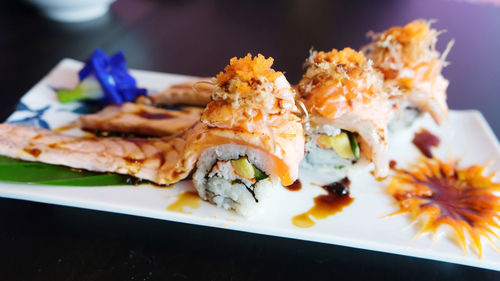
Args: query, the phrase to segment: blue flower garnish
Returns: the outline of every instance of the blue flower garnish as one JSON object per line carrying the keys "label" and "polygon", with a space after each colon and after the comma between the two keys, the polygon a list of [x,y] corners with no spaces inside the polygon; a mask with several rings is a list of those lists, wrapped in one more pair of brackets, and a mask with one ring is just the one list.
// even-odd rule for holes
{"label": "blue flower garnish", "polygon": [[96,49],[83,68],[79,72],[80,83],[74,90],[58,90],[58,94],[60,102],[67,102],[76,100],[91,99],[99,99],[102,105],[111,104],[122,104],[125,102],[135,100],[138,95],[146,95],[146,89],[138,88],[136,81],[129,73],[126,64],[124,54],[120,51],[110,57],[100,49]]}

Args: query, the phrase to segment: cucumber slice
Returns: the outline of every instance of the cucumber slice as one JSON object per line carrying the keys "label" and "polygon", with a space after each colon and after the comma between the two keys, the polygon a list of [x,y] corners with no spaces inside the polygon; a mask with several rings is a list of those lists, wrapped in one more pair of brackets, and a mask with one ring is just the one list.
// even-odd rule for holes
{"label": "cucumber slice", "polygon": [[358,142],[357,142],[355,134],[349,132],[348,134],[351,147],[354,157],[358,160],[360,157],[360,148]]}
{"label": "cucumber slice", "polygon": [[253,166],[255,174],[255,178],[257,181],[262,180],[268,178],[268,175],[267,175],[263,172],[254,166]]}

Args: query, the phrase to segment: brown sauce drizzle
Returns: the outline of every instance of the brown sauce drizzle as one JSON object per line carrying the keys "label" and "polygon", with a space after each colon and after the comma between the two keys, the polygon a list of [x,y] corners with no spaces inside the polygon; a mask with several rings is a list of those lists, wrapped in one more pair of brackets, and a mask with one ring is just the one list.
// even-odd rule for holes
{"label": "brown sauce drizzle", "polygon": [[51,131],[58,133],[59,133],[70,130],[75,129],[80,127],[78,122],[74,122],[74,123],[67,125],[56,128]]}
{"label": "brown sauce drizzle", "polygon": [[314,226],[316,222],[312,218],[317,220],[324,219],[337,213],[343,210],[343,208],[351,204],[354,200],[354,198],[350,197],[349,188],[350,184],[350,180],[346,177],[339,182],[335,182],[327,185],[321,186],[328,193],[324,195],[320,195],[314,198],[314,206],[309,210],[292,218],[292,222],[296,227],[307,228]]}
{"label": "brown sauce drizzle", "polygon": [[165,163],[165,153],[162,151],[160,151],[156,153],[156,155],[159,160],[159,167],[161,168]]}
{"label": "brown sauce drizzle", "polygon": [[[482,250],[481,237],[489,238],[494,229],[498,229],[498,221],[500,217],[500,197],[496,193],[500,188],[500,183],[493,182],[495,171],[489,175],[483,175],[488,165],[473,165],[466,168],[458,168],[458,161],[445,162],[435,158],[431,159],[421,157],[418,164],[413,165],[409,170],[391,168],[396,173],[386,190],[399,204],[400,210],[393,214],[407,213],[415,219],[424,214],[426,218],[422,223],[421,233],[435,233],[438,227],[444,224],[451,226],[457,236],[456,242],[465,250],[470,243],[474,246],[480,257]],[[465,239],[468,233],[470,240]]]}
{"label": "brown sauce drizzle", "polygon": [[126,164],[135,165],[142,165],[144,163],[144,159],[137,159],[129,157],[124,157],[123,159],[128,163]]}
{"label": "brown sauce drizzle", "polygon": [[146,182],[150,183],[147,181],[143,180],[143,179],[131,176],[127,176],[126,181],[127,184],[137,186],[142,184]]}
{"label": "brown sauce drizzle", "polygon": [[[85,132],[90,132],[94,134],[97,137],[101,137],[105,138],[109,137],[110,138],[115,137],[120,138],[124,138],[130,141],[132,139],[141,139],[143,140],[147,138],[157,137],[157,136],[141,134],[132,132],[109,131],[96,130],[90,131],[88,131],[88,130]],[[136,142],[140,142],[138,141],[133,141]]]}
{"label": "brown sauce drizzle", "polygon": [[36,158],[41,154],[41,150],[36,148],[24,148],[23,150],[29,154]]}
{"label": "brown sauce drizzle", "polygon": [[139,147],[140,149],[141,145],[149,144],[149,141],[147,139],[141,138],[125,138],[126,141],[129,142],[133,143]]}
{"label": "brown sauce drizzle", "polygon": [[201,204],[201,199],[196,191],[186,191],[186,192],[179,194],[176,201],[168,206],[166,210],[177,212],[188,214],[191,213],[184,210],[185,207],[189,207],[193,209],[199,208]]}
{"label": "brown sauce drizzle", "polygon": [[160,184],[153,182],[152,181],[139,178],[132,176],[127,176],[125,180],[127,184],[136,186],[144,184],[148,184],[157,188],[168,188],[173,186],[174,185],[164,184]]}
{"label": "brown sauce drizzle", "polygon": [[290,185],[286,186],[283,186],[290,191],[297,191],[301,190],[302,186],[302,185],[299,179],[298,178],[295,182]]}
{"label": "brown sauce drizzle", "polygon": [[176,117],[168,113],[153,113],[142,110],[138,112],[137,115],[144,118],[153,120],[157,120],[173,118]]}
{"label": "brown sauce drizzle", "polygon": [[51,143],[47,145],[48,147],[54,149],[58,149],[59,147],[62,143]]}
{"label": "brown sauce drizzle", "polygon": [[124,157],[123,159],[127,164],[129,173],[134,176],[142,169],[142,166],[144,162],[144,159],[136,159],[128,157]]}
{"label": "brown sauce drizzle", "polygon": [[432,158],[433,156],[432,152],[431,151],[431,147],[436,147],[440,144],[440,139],[435,135],[425,129],[421,129],[421,131],[417,133],[415,133],[414,138],[412,142],[421,152],[424,155],[428,158]]}

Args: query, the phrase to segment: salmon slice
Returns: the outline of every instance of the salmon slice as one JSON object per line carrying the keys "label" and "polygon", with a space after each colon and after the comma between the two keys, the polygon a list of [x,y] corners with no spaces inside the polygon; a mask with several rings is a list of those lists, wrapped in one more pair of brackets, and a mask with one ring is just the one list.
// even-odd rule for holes
{"label": "salmon slice", "polygon": [[[31,161],[35,161],[98,172],[110,172],[129,175],[161,184],[168,184],[173,181],[169,178],[164,176],[161,171],[171,169],[179,160],[185,144],[184,136],[169,138],[152,138],[148,139],[122,138],[84,138],[60,135],[49,130],[21,125],[7,124],[0,124],[0,154],[8,157]],[[187,176],[187,174],[178,175],[178,177]]]}
{"label": "salmon slice", "polygon": [[161,106],[188,105],[205,107],[211,100],[211,95],[214,88],[214,83],[212,82],[212,78],[198,78],[179,84],[175,84],[161,92],[147,97],[145,96],[140,96],[137,100],[138,103]]}
{"label": "salmon slice", "polygon": [[203,109],[198,107],[184,107],[178,110],[171,110],[159,108],[143,104],[139,104],[127,102],[122,105],[111,105],[96,113],[84,115],[80,117],[80,122],[82,129],[86,130],[119,133],[143,135],[144,136],[154,136],[161,137],[180,133],[186,130],[200,120]]}
{"label": "salmon slice", "polygon": [[246,146],[257,149],[267,154],[271,160],[272,171],[272,175],[280,179],[282,185],[291,185],[298,177],[298,166],[304,155],[304,138],[302,126],[299,118],[290,116],[286,126],[276,127],[272,127],[272,131],[252,132],[214,127],[207,124],[202,123],[195,127],[196,134],[192,134],[186,141],[186,148],[182,158],[183,163],[177,165],[186,169],[192,169],[203,151],[212,147],[224,144],[233,144]]}

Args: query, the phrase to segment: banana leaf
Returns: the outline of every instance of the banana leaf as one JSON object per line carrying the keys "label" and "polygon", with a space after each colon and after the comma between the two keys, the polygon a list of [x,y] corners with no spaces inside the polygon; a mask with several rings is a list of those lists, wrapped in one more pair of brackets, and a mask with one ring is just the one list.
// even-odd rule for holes
{"label": "banana leaf", "polygon": [[98,173],[73,169],[61,166],[54,165],[36,162],[31,162],[14,159],[2,156],[0,156],[0,181],[22,183],[50,185],[79,186],[98,186],[121,185],[127,184],[128,176],[108,173]]}

